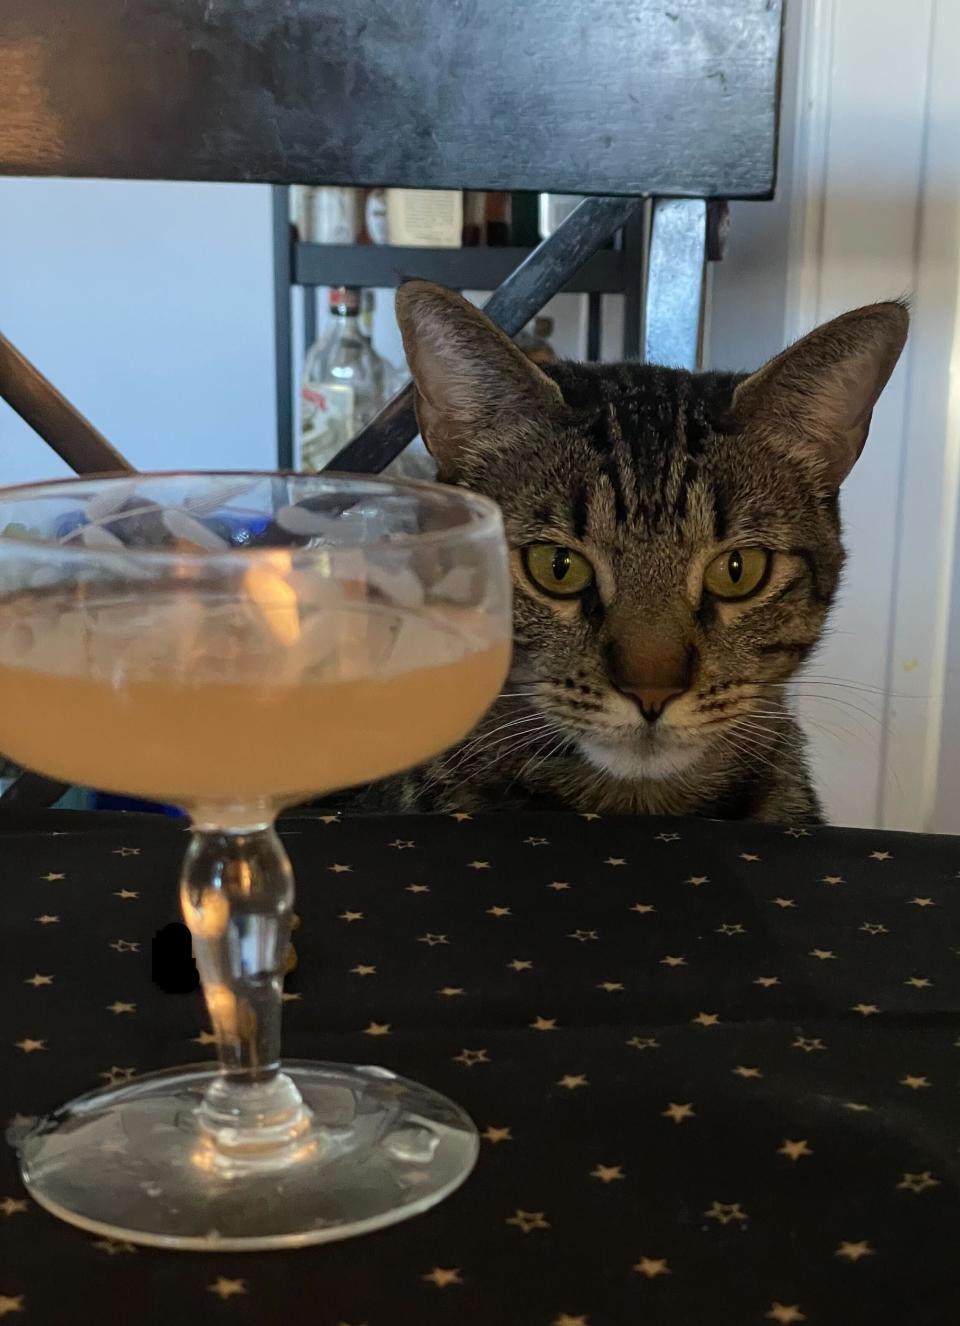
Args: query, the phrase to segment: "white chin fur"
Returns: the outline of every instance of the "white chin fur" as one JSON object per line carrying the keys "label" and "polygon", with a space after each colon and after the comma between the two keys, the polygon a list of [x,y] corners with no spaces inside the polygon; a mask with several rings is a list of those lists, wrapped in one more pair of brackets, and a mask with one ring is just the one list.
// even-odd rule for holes
{"label": "white chin fur", "polygon": [[581,751],[591,764],[616,778],[626,781],[637,781],[643,779],[662,780],[684,773],[695,761],[699,753],[695,746],[680,745],[664,742],[662,738],[641,738],[634,743],[606,741],[597,738],[580,736],[577,740]]}

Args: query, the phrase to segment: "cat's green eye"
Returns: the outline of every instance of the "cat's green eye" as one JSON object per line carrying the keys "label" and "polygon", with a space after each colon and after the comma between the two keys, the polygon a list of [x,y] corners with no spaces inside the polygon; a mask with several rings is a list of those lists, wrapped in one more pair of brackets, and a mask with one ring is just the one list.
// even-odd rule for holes
{"label": "cat's green eye", "polygon": [[590,562],[576,551],[559,545],[538,544],[529,546],[523,550],[524,565],[530,580],[540,589],[554,597],[574,597],[580,595],[594,582],[594,571]]}
{"label": "cat's green eye", "polygon": [[746,599],[759,588],[765,579],[771,555],[764,548],[748,548],[730,550],[715,558],[706,568],[703,579],[704,588],[718,598],[726,600]]}

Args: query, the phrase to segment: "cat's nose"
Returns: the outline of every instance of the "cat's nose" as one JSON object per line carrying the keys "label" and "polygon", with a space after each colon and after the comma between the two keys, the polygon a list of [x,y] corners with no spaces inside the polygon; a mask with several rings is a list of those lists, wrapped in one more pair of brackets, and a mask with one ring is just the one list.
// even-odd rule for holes
{"label": "cat's nose", "polygon": [[635,702],[644,718],[652,724],[658,720],[670,702],[685,693],[691,685],[698,661],[697,651],[693,646],[674,640],[660,641],[650,637],[616,642],[609,651],[608,664],[611,679],[616,688]]}
{"label": "cat's nose", "polygon": [[654,723],[661,715],[669,702],[684,693],[687,688],[684,684],[675,687],[651,686],[620,686],[621,691],[631,697],[636,703],[643,717],[650,723]]}

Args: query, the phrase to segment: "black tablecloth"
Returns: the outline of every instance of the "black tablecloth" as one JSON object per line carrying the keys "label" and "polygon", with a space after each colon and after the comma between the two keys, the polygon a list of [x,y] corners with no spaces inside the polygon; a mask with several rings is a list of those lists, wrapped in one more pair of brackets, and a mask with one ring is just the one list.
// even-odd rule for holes
{"label": "black tablecloth", "polygon": [[[744,1326],[808,1321],[813,1326],[951,1326],[960,1320],[958,1135],[960,840],[904,834],[550,816],[287,821],[283,833],[299,879],[299,968],[288,982],[284,1045],[289,1056],[380,1062],[434,1086],[468,1107],[484,1136],[478,1169],[462,1189],[428,1214],[362,1239],[284,1254],[165,1254],[93,1238],[54,1220],[24,1198],[9,1148],[0,1178],[0,1318],[56,1326],[95,1322],[433,1326]],[[107,820],[102,828],[61,815],[58,833],[2,831],[4,994],[0,1007],[0,1117],[23,1121],[104,1080],[207,1057],[199,995],[163,994],[151,980],[151,940],[175,916],[175,876],[185,837],[176,824]]]}

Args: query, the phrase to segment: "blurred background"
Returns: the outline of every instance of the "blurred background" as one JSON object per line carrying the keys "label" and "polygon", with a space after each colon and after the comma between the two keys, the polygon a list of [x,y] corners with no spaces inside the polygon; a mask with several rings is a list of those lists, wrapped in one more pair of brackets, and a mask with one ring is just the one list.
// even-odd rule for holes
{"label": "blurred background", "polygon": [[[842,824],[960,831],[960,566],[955,537],[960,431],[957,334],[960,322],[960,98],[954,67],[960,44],[960,4],[944,0],[791,0],[786,13],[778,188],[773,203],[733,203],[726,255],[708,268],[702,344],[703,367],[751,369],[810,327],[849,307],[907,293],[915,319],[908,349],[876,411],[870,441],[842,496],[850,560],[842,602],[800,698],[831,820]],[[270,468],[278,463],[277,331],[275,198],[269,186],[0,178],[0,284],[3,330],[138,468]],[[399,191],[290,190],[289,218],[305,242],[492,247],[531,245],[563,215],[564,199],[540,195],[456,195],[417,209]],[[403,380],[402,353],[388,289],[329,299],[325,287],[292,287],[290,390],[296,462],[300,456],[303,390],[330,378],[330,353],[348,325],[378,391],[387,393]],[[555,297],[534,334],[560,357],[621,357],[624,295]],[[0,484],[56,476],[66,468],[12,411],[0,401]],[[303,380],[306,345],[320,341]]]}

